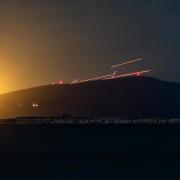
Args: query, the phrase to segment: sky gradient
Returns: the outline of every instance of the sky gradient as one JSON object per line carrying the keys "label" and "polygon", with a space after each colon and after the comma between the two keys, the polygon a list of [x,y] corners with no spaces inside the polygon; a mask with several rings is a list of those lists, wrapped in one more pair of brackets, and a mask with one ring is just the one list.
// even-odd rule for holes
{"label": "sky gradient", "polygon": [[103,74],[109,74],[111,71],[108,66],[125,61],[126,59],[143,57],[146,61],[122,68],[122,73],[127,73],[133,71],[144,69],[152,69],[153,71],[150,75],[164,80],[180,82],[180,34],[180,0],[94,0],[1,0],[0,5],[0,93],[50,83],[58,79],[62,79],[66,81],[71,81],[77,78],[83,79],[92,77]]}

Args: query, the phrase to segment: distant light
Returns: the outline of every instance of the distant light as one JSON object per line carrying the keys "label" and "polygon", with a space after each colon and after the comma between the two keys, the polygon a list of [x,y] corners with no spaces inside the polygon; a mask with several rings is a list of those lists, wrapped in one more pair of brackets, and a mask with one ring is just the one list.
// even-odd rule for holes
{"label": "distant light", "polygon": [[57,83],[61,85],[64,84],[64,81],[61,80]]}
{"label": "distant light", "polygon": [[34,107],[35,108],[40,106],[36,103],[34,103],[33,102],[32,107]]}
{"label": "distant light", "polygon": [[22,107],[22,104],[19,104],[18,107]]}
{"label": "distant light", "polygon": [[62,80],[58,80],[50,84],[53,85],[60,85],[64,84],[64,81]]}

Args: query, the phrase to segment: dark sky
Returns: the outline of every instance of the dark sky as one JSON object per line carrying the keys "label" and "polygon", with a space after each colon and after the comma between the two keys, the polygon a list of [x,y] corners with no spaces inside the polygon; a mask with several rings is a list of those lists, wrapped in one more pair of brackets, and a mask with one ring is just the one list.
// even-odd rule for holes
{"label": "dark sky", "polygon": [[161,79],[180,82],[180,20],[180,0],[0,0],[0,84],[1,92],[9,91],[48,83],[60,79],[70,81],[78,78],[83,79],[111,72],[108,66],[122,62],[129,58],[145,57],[143,62],[122,68],[122,73],[145,69],[151,69],[154,71],[150,75]]}

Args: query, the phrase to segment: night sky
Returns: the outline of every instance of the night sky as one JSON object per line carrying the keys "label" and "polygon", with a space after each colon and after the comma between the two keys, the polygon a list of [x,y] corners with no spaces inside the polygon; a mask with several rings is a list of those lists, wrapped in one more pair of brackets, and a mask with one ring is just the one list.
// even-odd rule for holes
{"label": "night sky", "polygon": [[77,78],[83,79],[93,77],[97,75],[112,73],[108,66],[118,63],[126,61],[126,59],[144,57],[144,61],[133,65],[127,66],[121,69],[122,74],[138,70],[151,69],[154,71],[148,75],[165,80],[180,82],[180,0],[0,0],[0,93],[50,83],[58,79],[62,79],[66,81],[71,81]]}

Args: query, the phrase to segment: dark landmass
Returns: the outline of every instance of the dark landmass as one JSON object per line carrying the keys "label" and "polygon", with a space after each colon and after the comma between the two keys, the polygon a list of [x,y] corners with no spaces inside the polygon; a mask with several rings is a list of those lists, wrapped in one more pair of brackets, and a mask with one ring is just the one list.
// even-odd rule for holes
{"label": "dark landmass", "polygon": [[[128,78],[124,78],[112,80],[100,81],[95,81],[77,84],[49,85],[27,89],[5,94],[0,96],[0,117],[5,118],[21,116],[60,116],[63,114],[68,114],[72,116],[84,117],[106,117],[111,116],[145,118],[176,118],[180,117],[179,105],[180,103],[180,84],[162,81],[157,79],[146,77],[130,77]],[[33,102],[39,106],[37,107],[32,107]]]}

